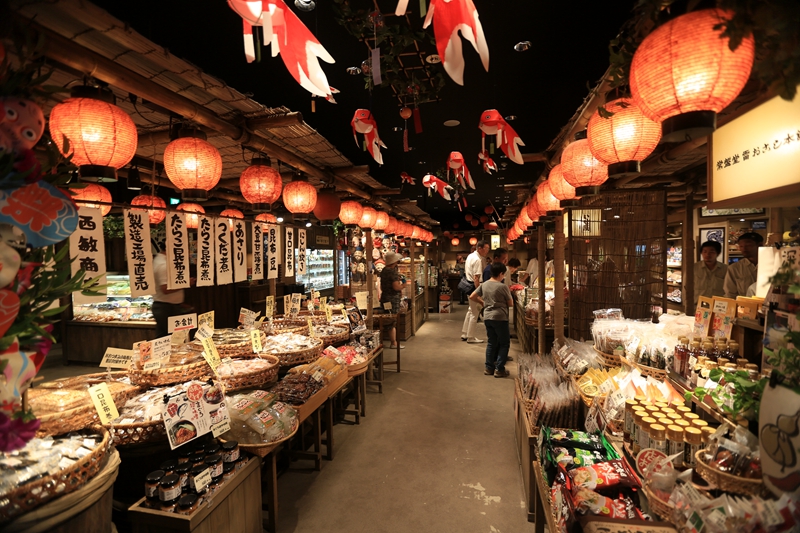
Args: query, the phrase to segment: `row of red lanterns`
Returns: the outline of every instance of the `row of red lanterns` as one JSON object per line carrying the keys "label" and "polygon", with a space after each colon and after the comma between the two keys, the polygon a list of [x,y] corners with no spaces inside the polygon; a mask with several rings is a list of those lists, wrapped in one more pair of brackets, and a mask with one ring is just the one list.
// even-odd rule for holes
{"label": "row of red lanterns", "polygon": [[363,229],[373,229],[379,231],[383,231],[387,234],[399,236],[432,243],[433,237],[431,232],[420,227],[403,221],[391,216],[387,213],[368,206],[364,206],[355,201],[344,201],[341,205],[338,215],[340,221],[346,225],[356,225]]}

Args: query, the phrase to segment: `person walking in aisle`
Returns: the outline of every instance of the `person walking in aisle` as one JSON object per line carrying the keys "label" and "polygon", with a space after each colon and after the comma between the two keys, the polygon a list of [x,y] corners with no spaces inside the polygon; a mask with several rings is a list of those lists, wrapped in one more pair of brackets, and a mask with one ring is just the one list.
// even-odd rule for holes
{"label": "person walking in aisle", "polygon": [[723,286],[724,290],[724,297],[734,299],[738,296],[747,296],[748,290],[756,281],[757,276],[758,250],[764,240],[760,234],[753,232],[749,232],[741,235],[737,241],[737,246],[744,257],[737,262],[732,264],[728,267]]}
{"label": "person walking in aisle", "polygon": [[[490,246],[486,241],[480,240],[477,244],[475,251],[470,254],[467,258],[465,268],[466,279],[473,283],[473,288],[470,294],[481,285],[483,266],[483,258],[488,255]],[[477,301],[470,298],[469,305],[462,328],[461,336],[461,340],[471,343],[482,343],[485,339],[476,338],[475,331],[480,310],[480,305]]]}
{"label": "person walking in aisle", "polygon": [[[384,256],[385,266],[380,274],[380,286],[381,292],[380,299],[381,307],[385,309],[384,304],[389,303],[391,308],[386,310],[393,314],[397,314],[399,310],[401,298],[401,292],[403,284],[397,266],[402,257],[398,254],[393,252],[387,252]],[[386,322],[385,327],[389,332],[391,344],[390,349],[398,349],[396,327],[396,321]],[[403,344],[398,347],[404,349]]]}
{"label": "person walking in aisle", "polygon": [[470,296],[470,301],[475,301],[484,306],[484,322],[486,326],[488,341],[486,350],[485,367],[484,374],[499,378],[508,377],[510,373],[504,369],[510,346],[509,309],[513,302],[510,290],[503,281],[506,270],[506,266],[498,261],[490,266],[492,278],[479,286]]}

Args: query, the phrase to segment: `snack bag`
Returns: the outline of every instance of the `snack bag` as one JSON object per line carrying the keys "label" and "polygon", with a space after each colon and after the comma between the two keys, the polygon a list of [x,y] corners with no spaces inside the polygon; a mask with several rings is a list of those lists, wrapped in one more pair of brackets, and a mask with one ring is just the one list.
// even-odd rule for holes
{"label": "snack bag", "polygon": [[589,433],[575,430],[547,428],[549,441],[555,446],[579,448],[589,450],[596,450],[601,452],[606,450],[606,444],[604,439],[600,433]]}
{"label": "snack bag", "polygon": [[552,460],[558,464],[569,470],[583,466],[592,465],[604,462],[610,459],[604,454],[595,450],[586,450],[578,448],[566,447],[552,447],[548,450],[552,455]]}
{"label": "snack bag", "polygon": [[583,514],[589,513],[610,518],[631,519],[642,519],[643,515],[636,507],[631,499],[621,495],[616,500],[602,495],[589,489],[581,488],[574,494],[573,499],[576,511]]}
{"label": "snack bag", "polygon": [[603,490],[609,488],[634,487],[640,487],[641,483],[637,476],[622,458],[600,463],[576,468],[569,472],[573,485],[573,490],[577,490],[582,488]]}

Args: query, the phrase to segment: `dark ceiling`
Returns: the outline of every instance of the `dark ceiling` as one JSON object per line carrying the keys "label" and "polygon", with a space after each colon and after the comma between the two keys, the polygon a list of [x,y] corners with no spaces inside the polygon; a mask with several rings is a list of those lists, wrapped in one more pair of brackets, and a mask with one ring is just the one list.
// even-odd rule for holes
{"label": "dark ceiling", "polygon": [[[482,135],[477,126],[481,111],[495,107],[503,116],[517,116],[511,124],[525,143],[523,153],[544,151],[608,67],[607,45],[630,14],[630,5],[625,2],[539,2],[531,0],[474,0],[490,51],[490,72],[483,71],[479,57],[468,42],[464,42],[465,71],[463,88],[448,78],[439,101],[420,105],[423,133],[415,134],[411,120],[409,140],[413,151],[403,152],[402,132],[393,129],[403,127],[398,101],[389,88],[378,87],[371,93],[365,89],[364,77],[348,75],[346,68],[359,65],[368,55],[367,48],[335,21],[331,0],[317,0],[317,8],[309,14],[295,11],[337,62],[332,65],[321,63],[331,85],[342,92],[335,95],[336,106],[317,98],[315,113],[311,109],[311,95],[295,82],[279,57],[272,58],[269,50],[264,48],[261,63],[246,64],[243,51],[241,21],[223,0],[197,2],[185,0],[138,0],[134,2],[94,0],[99,5],[154,42],[165,47],[269,107],[285,106],[303,113],[305,121],[320,132],[356,165],[370,164],[371,175],[388,187],[400,187],[400,173],[404,171],[417,178],[417,186],[404,185],[401,196],[415,200],[447,229],[455,223],[468,226],[454,204],[435,196],[429,198],[421,182],[422,175],[444,168],[450,151],[462,151],[478,190],[468,193],[469,210],[481,213],[490,200],[500,209],[509,198],[502,184],[533,183],[543,171],[543,163],[516,164],[495,153],[499,171],[491,175],[482,173],[477,160]],[[349,121],[357,108],[372,108],[382,138],[389,148],[383,150],[384,166],[379,166],[354,142]],[[423,19],[419,17],[419,1],[408,2],[413,26],[420,32]],[[378,1],[382,13],[393,13],[397,0]],[[515,52],[515,43],[530,40],[532,47],[526,52]],[[348,0],[355,7],[370,7],[372,0]],[[461,121],[455,128],[442,125],[445,120]],[[426,53],[436,53],[433,45],[422,46]],[[387,16],[387,23],[398,23],[397,18]]]}

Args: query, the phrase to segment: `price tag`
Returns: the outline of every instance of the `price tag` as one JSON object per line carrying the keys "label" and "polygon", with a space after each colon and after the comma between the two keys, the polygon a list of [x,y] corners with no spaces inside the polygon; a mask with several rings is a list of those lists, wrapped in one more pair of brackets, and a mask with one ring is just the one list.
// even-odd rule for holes
{"label": "price tag", "polygon": [[253,353],[260,353],[263,348],[261,341],[261,334],[260,330],[255,329],[250,331],[252,348]]}
{"label": "price tag", "polygon": [[129,369],[131,363],[134,355],[134,351],[110,347],[107,348],[99,366],[102,368],[110,368]]}
{"label": "price tag", "polygon": [[212,337],[214,332],[208,325],[202,325],[198,330],[195,335],[195,339],[201,341],[204,339]]}
{"label": "price tag", "polygon": [[348,316],[345,308],[343,307],[341,311],[342,316],[344,317],[345,321],[349,321],[349,317]]}
{"label": "price tag", "polygon": [[187,330],[197,328],[197,313],[192,313],[183,315],[168,317],[168,333],[180,330]]}
{"label": "price tag", "polygon": [[298,293],[293,293],[290,300],[291,304],[291,313],[294,317],[298,315],[301,308],[301,303],[303,295]]}
{"label": "price tag", "polygon": [[284,314],[288,315],[289,314],[291,310],[292,300],[292,296],[290,293],[289,295],[285,295],[283,298],[284,308]]}
{"label": "price tag", "polygon": [[327,322],[330,323],[332,320],[332,310],[330,307],[326,305],[325,309],[326,317]]}
{"label": "price tag", "polygon": [[217,368],[221,362],[220,357],[214,342],[211,338],[212,337],[202,338],[201,342],[203,346],[203,355],[206,360],[211,368],[216,373]]}
{"label": "price tag", "polygon": [[227,357],[221,360],[221,364],[225,364],[230,365],[232,364],[233,360],[231,357]]}
{"label": "price tag", "polygon": [[780,512],[777,509],[776,502],[769,500],[763,500],[763,513],[761,514],[761,518],[767,528],[775,527],[784,523],[784,519]]}
{"label": "price tag", "polygon": [[323,376],[321,372],[322,371],[317,370],[311,377],[315,380],[321,383],[323,382]]}
{"label": "price tag", "polygon": [[147,341],[141,341],[133,344],[133,349],[136,357],[143,365],[148,363],[153,360],[153,347],[151,342]]}
{"label": "price tag", "polygon": [[108,424],[119,416],[118,411],[114,403],[113,398],[109,390],[107,383],[100,383],[89,388],[88,391],[100,419],[101,424]]}
{"label": "price tag", "polygon": [[392,310],[392,306],[391,302],[384,302],[383,304],[383,308],[388,311],[390,311]]}
{"label": "price tag", "polygon": [[691,502],[693,506],[700,506],[706,499],[699,492],[695,487],[688,483],[683,485],[683,491],[687,498]]}
{"label": "price tag", "polygon": [[143,367],[144,372],[145,371],[149,371],[156,370],[160,368],[161,368],[161,361],[159,360],[152,360],[144,364]]}
{"label": "price tag", "polygon": [[692,355],[693,356],[689,356],[689,365],[691,369],[693,369],[697,362],[697,358],[696,357]]}
{"label": "price tag", "polygon": [[272,318],[274,314],[275,301],[275,297],[272,295],[266,297],[266,302],[265,317]]}
{"label": "price tag", "polygon": [[207,468],[201,473],[194,477],[193,480],[195,491],[202,492],[205,487],[210,483],[212,479],[210,469]]}
{"label": "price tag", "polygon": [[311,296],[315,299],[319,299],[320,298],[320,294],[319,291],[313,291],[313,295]]}
{"label": "price tag", "polygon": [[181,345],[186,343],[188,335],[186,330],[180,330],[172,333],[171,338],[171,344]]}
{"label": "price tag", "polygon": [[315,310],[315,308],[313,300],[308,300],[307,305],[307,310],[313,314],[313,313]]}
{"label": "price tag", "polygon": [[214,425],[212,425],[211,430],[213,437],[215,438],[231,429],[230,420],[227,419]]}
{"label": "price tag", "polygon": [[608,399],[612,408],[617,408],[621,405],[624,404],[626,399],[624,393],[620,390],[615,390],[609,394]]}
{"label": "price tag", "polygon": [[368,303],[368,295],[367,291],[360,291],[355,294],[358,309],[367,309]]}
{"label": "price tag", "polygon": [[715,301],[714,304],[713,309],[713,313],[716,314],[721,314],[723,315],[727,313],[728,306],[728,302],[722,301]]}
{"label": "price tag", "polygon": [[602,393],[608,394],[609,393],[616,390],[616,389],[612,380],[606,380],[600,385],[599,390]]}
{"label": "price tag", "polygon": [[320,305],[321,309],[323,309],[327,307],[327,297],[321,297],[320,300]]}
{"label": "price tag", "polygon": [[256,317],[261,313],[257,313],[248,309],[241,307],[238,322],[242,324],[246,327],[251,327],[254,325]]}
{"label": "price tag", "polygon": [[162,362],[168,360],[171,355],[171,350],[172,340],[171,336],[166,336],[151,341],[153,348],[153,359]]}
{"label": "price tag", "polygon": [[214,330],[215,320],[215,311],[211,311],[198,315],[198,328],[204,324],[208,324],[211,329]]}
{"label": "price tag", "polygon": [[307,320],[309,331],[310,336],[314,338],[317,336],[315,330],[312,318],[308,317]]}

